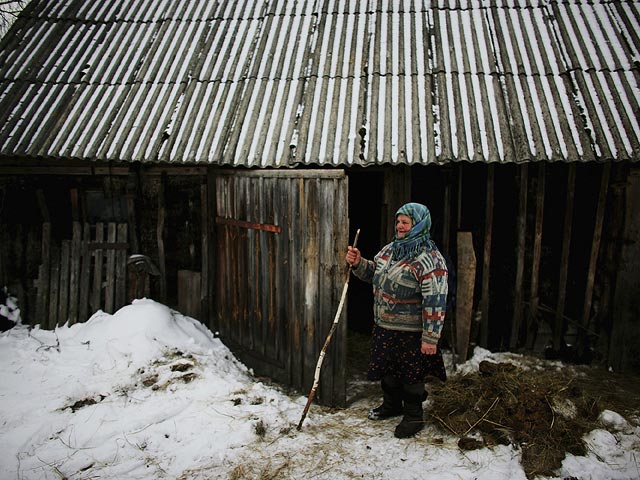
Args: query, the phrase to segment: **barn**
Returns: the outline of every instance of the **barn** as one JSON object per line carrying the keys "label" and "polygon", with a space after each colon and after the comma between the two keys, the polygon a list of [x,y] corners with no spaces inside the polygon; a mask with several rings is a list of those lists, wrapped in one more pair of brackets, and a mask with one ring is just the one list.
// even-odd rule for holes
{"label": "barn", "polygon": [[[640,215],[640,108],[640,2],[599,0],[299,0],[253,1],[107,0],[32,0],[0,43],[0,281],[19,299],[25,322],[46,328],[86,321],[97,309],[111,312],[136,298],[151,297],[198,319],[221,337],[254,372],[303,391],[310,388],[318,355],[332,323],[348,273],[343,253],[360,228],[359,247],[370,257],[392,237],[394,211],[407,200],[428,204],[434,220],[433,236],[456,268],[456,306],[448,314],[444,344],[462,361],[472,346],[539,354],[595,364],[621,372],[640,371]],[[342,405],[346,402],[347,367],[351,364],[349,340],[371,329],[370,289],[354,279],[324,366],[318,399],[325,404]]]}

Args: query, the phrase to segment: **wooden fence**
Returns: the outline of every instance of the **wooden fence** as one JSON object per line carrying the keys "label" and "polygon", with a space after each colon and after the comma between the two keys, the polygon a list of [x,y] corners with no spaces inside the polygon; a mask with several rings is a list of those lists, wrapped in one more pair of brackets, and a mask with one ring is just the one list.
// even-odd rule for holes
{"label": "wooden fence", "polygon": [[52,242],[51,223],[44,223],[42,234],[42,263],[39,268],[37,283],[36,316],[34,323],[39,323],[42,328],[50,329],[60,325],[86,321],[98,309],[111,314],[127,303],[127,224],[112,223],[91,225],[86,223],[73,222],[72,240],[63,240],[59,245]]}

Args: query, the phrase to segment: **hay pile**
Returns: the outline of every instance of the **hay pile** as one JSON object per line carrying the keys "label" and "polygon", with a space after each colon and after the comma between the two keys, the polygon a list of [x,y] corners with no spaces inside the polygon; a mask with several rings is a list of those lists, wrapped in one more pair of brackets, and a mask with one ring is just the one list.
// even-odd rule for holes
{"label": "hay pile", "polygon": [[528,479],[539,475],[551,475],[559,468],[566,454],[584,455],[586,451],[582,438],[586,433],[602,426],[597,423],[598,416],[606,406],[601,405],[600,399],[583,388],[587,380],[583,379],[576,373],[556,370],[523,369],[511,364],[482,361],[479,372],[450,378],[447,382],[434,384],[429,387],[432,403],[427,410],[427,417],[435,424],[460,438],[458,444],[461,449],[472,449],[499,444],[512,444],[522,451],[521,463]]}

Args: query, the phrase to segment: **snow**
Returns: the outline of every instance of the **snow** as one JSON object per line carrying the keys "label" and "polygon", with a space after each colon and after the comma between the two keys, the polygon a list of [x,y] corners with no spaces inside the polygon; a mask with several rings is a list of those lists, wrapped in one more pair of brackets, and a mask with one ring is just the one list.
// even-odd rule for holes
{"label": "snow", "polygon": [[[238,361],[220,340],[199,322],[150,299],[140,299],[111,315],[98,310],[87,322],[47,330],[20,325],[0,334],[0,361],[4,367],[0,375],[0,478],[34,479],[87,478],[118,479],[308,478],[327,479],[365,478],[370,479],[525,479],[518,449],[505,446],[462,452],[457,446],[457,439],[429,424],[414,438],[398,440],[392,435],[396,419],[373,422],[366,419],[366,413],[379,399],[363,397],[342,410],[312,405],[299,432],[296,428],[307,400],[305,394],[288,394],[281,388],[253,375],[252,371]],[[640,427],[630,424],[616,412],[605,410],[600,416],[602,427],[587,434],[588,456],[567,456],[557,477],[631,479],[640,476],[637,460],[640,454]],[[519,362],[517,354],[499,354],[477,348],[472,359],[459,366],[452,375],[476,370],[481,360]]]}

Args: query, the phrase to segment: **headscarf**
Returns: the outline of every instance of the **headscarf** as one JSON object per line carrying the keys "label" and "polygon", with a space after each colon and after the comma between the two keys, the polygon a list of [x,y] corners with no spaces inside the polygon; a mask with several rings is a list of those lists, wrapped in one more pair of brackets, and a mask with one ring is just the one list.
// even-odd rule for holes
{"label": "headscarf", "polygon": [[430,237],[431,219],[430,213],[427,207],[419,203],[412,202],[404,205],[397,210],[395,217],[397,219],[398,215],[402,214],[408,216],[412,221],[412,227],[408,233],[402,238],[397,238],[397,232],[395,235],[391,247],[393,260],[398,260],[415,256],[425,247],[433,247],[434,245]]}

